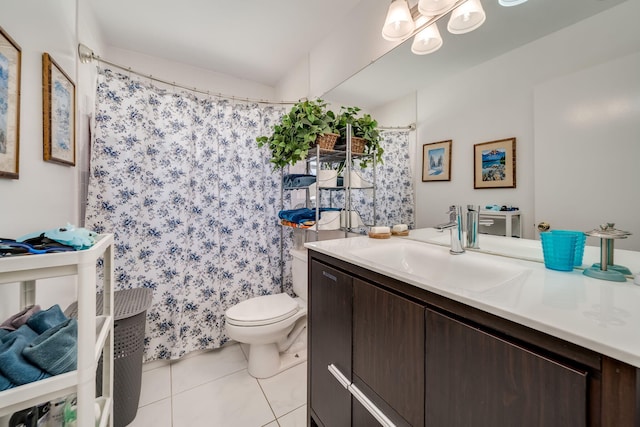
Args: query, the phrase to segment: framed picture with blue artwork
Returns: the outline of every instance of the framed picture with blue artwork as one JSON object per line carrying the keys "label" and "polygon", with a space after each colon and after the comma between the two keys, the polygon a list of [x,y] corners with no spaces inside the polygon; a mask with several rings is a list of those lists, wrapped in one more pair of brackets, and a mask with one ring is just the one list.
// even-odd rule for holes
{"label": "framed picture with blue artwork", "polygon": [[446,140],[446,141],[424,144],[423,147],[423,160],[422,181],[424,182],[441,181],[451,181],[451,158],[452,140]]}
{"label": "framed picture with blue artwork", "polygon": [[76,154],[75,143],[76,98],[75,85],[71,79],[53,59],[48,53],[43,53],[43,126],[44,148],[44,160],[70,166],[75,166],[75,158]]}
{"label": "framed picture with blue artwork", "polygon": [[508,138],[474,145],[474,189],[493,188],[516,188],[516,138]]}
{"label": "framed picture with blue artwork", "polygon": [[21,48],[0,26],[0,174],[0,178],[19,179],[19,139],[20,105],[21,55]]}

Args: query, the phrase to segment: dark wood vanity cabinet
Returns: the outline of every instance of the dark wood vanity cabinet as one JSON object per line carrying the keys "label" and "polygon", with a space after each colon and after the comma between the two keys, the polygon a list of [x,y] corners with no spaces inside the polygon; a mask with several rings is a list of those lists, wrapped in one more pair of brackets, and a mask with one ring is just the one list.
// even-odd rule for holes
{"label": "dark wood vanity cabinet", "polygon": [[[327,427],[355,426],[366,427],[380,425],[373,413],[381,414],[395,426],[464,427],[565,427],[569,426],[640,427],[640,369],[592,351],[430,292],[313,251],[309,251],[309,425]],[[342,383],[327,368],[334,364],[343,376]]]}
{"label": "dark wood vanity cabinet", "polygon": [[548,426],[579,427],[586,426],[588,392],[587,371],[571,368],[435,311],[426,309],[426,426],[464,427],[468,426],[481,427],[528,427]]}
{"label": "dark wood vanity cabinet", "polygon": [[352,277],[324,264],[311,260],[309,282],[314,284],[309,287],[308,298],[308,376],[314,380],[308,382],[308,398],[309,406],[314,414],[317,425],[329,427],[351,426],[351,393],[341,385],[328,369],[328,365],[333,365],[344,375],[347,380],[351,382],[352,352]]}
{"label": "dark wood vanity cabinet", "polygon": [[397,425],[402,425],[404,420],[410,425],[424,425],[424,378],[425,342],[424,305],[417,303],[358,279],[354,279],[353,286],[353,368],[354,384],[361,389],[366,389],[368,398]]}

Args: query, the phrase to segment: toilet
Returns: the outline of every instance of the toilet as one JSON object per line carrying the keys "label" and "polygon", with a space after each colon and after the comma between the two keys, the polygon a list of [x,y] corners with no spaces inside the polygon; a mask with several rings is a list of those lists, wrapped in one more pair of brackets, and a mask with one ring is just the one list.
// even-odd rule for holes
{"label": "toilet", "polygon": [[291,249],[293,290],[297,297],[293,298],[285,293],[281,293],[250,298],[231,307],[225,313],[227,335],[236,342],[249,344],[248,373],[255,378],[267,378],[306,360],[307,291],[307,249]]}

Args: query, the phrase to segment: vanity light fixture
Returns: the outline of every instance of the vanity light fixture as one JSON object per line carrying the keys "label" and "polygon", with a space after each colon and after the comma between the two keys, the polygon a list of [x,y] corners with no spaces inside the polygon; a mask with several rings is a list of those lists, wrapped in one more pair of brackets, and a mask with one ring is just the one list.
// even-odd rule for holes
{"label": "vanity light fixture", "polygon": [[[390,41],[403,41],[415,35],[411,48],[414,54],[422,55],[436,52],[443,44],[436,22],[451,12],[450,18],[447,27],[448,31],[453,34],[462,34],[470,32],[480,27],[486,21],[486,16],[480,0],[419,0],[417,5],[410,8],[408,0],[393,0],[388,10],[382,32],[383,38]],[[498,0],[502,6],[513,6],[523,3],[528,0]]]}
{"label": "vanity light fixture", "polygon": [[[429,25],[416,34],[413,40],[411,48],[412,53],[419,55],[423,55],[432,53],[439,49],[442,45],[443,41],[436,22]],[[423,19],[428,21],[428,17],[420,16],[417,22]]]}
{"label": "vanity light fixture", "polygon": [[470,32],[481,26],[486,21],[486,15],[479,0],[469,0],[458,7],[452,12],[447,28],[450,33],[455,34],[462,34]]}
{"label": "vanity light fixture", "polygon": [[450,9],[452,5],[456,3],[456,0],[419,0],[418,5],[418,9],[421,14],[425,16],[433,16],[444,13]]}
{"label": "vanity light fixture", "polygon": [[404,39],[411,35],[415,28],[415,24],[406,0],[394,0],[389,7],[382,31],[383,38],[390,41],[399,41]]}

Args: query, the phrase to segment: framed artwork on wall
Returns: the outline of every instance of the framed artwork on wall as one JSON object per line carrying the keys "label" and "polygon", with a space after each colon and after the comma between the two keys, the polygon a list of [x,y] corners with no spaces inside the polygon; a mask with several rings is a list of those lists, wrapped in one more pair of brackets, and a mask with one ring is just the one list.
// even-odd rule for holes
{"label": "framed artwork on wall", "polygon": [[493,188],[516,188],[516,138],[506,139],[482,143],[474,145],[474,189]]}
{"label": "framed artwork on wall", "polygon": [[451,181],[451,156],[452,140],[446,140],[446,141],[424,144],[423,147],[423,156],[422,179],[423,182],[441,181]]}
{"label": "framed artwork on wall", "polygon": [[19,140],[20,106],[21,48],[0,26],[0,178],[19,179]]}
{"label": "framed artwork on wall", "polygon": [[65,165],[75,166],[75,127],[76,96],[74,83],[48,53],[43,53],[43,127],[44,149],[44,160]]}

